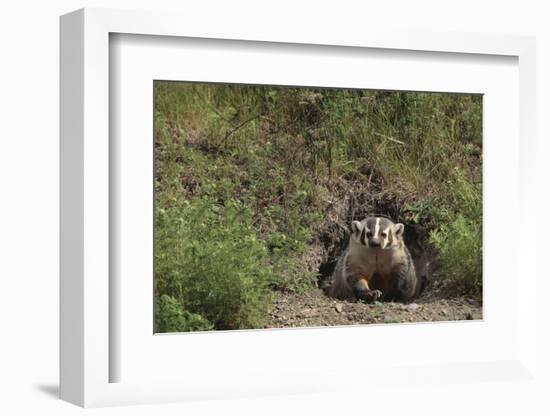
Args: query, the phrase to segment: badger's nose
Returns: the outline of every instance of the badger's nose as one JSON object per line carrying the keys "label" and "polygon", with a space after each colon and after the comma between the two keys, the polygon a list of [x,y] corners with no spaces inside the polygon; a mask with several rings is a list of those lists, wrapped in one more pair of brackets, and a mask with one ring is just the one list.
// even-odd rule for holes
{"label": "badger's nose", "polygon": [[370,246],[374,248],[378,248],[382,245],[381,244],[378,240],[371,240],[369,243]]}

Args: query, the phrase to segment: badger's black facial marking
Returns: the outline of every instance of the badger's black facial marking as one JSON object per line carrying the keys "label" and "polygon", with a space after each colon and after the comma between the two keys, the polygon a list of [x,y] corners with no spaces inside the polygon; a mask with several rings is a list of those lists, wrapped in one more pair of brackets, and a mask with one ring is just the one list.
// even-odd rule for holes
{"label": "badger's black facial marking", "polygon": [[365,246],[367,245],[366,238],[366,231],[364,227],[361,233],[360,240],[361,244],[365,245]]}
{"label": "badger's black facial marking", "polygon": [[383,217],[370,217],[364,222],[367,229],[366,238],[366,245],[373,248],[387,248],[391,246],[393,240],[392,231],[394,225],[393,222]]}
{"label": "badger's black facial marking", "polygon": [[365,245],[367,240],[365,236],[366,231],[365,228],[365,224],[362,222],[357,221],[353,221],[351,224],[351,238],[352,238],[360,243],[360,244]]}

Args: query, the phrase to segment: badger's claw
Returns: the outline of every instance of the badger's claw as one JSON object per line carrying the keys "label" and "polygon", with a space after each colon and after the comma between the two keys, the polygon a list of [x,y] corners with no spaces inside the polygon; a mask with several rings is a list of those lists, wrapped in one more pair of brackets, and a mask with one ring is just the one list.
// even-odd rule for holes
{"label": "badger's claw", "polygon": [[376,301],[382,298],[382,292],[379,290],[371,290],[369,294],[369,296],[372,300],[372,302]]}
{"label": "badger's claw", "polygon": [[366,301],[367,303],[371,303],[376,301],[382,298],[382,292],[379,290],[371,290],[365,289],[367,290],[362,290],[358,291],[357,295],[358,299],[360,299]]}

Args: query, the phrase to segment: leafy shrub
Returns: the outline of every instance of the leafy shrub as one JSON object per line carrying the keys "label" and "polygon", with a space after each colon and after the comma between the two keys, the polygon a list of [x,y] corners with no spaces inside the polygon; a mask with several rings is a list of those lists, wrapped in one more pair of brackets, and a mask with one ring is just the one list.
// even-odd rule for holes
{"label": "leafy shrub", "polygon": [[[229,200],[222,204],[211,198],[203,197],[185,203],[180,207],[167,210],[157,209],[156,216],[155,252],[156,260],[156,295],[169,295],[185,306],[191,312],[200,315],[213,323],[216,329],[258,328],[264,326],[272,300],[272,294],[269,288],[269,282],[273,280],[273,268],[269,261],[268,251],[264,242],[256,237],[252,223],[252,210],[237,200]],[[161,322],[156,323],[161,328]]]}
{"label": "leafy shrub", "polygon": [[156,332],[177,332],[200,331],[214,330],[214,325],[200,315],[192,313],[184,309],[182,304],[172,297],[164,294],[157,298],[155,305]]}
{"label": "leafy shrub", "polygon": [[482,191],[481,184],[470,183],[459,170],[454,170],[455,178],[449,182],[449,196],[452,201],[452,209],[441,209],[438,214],[441,225],[430,233],[430,240],[439,251],[441,260],[441,272],[444,277],[457,285],[466,292],[480,293],[482,288]]}

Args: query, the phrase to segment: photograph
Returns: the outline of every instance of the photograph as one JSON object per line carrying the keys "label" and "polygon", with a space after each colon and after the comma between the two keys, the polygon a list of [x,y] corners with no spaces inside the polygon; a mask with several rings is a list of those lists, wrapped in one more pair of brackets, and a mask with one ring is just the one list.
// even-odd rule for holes
{"label": "photograph", "polygon": [[154,80],[154,333],[318,327],[474,320],[483,320],[483,95],[447,92],[399,91],[303,86],[254,85]]}

